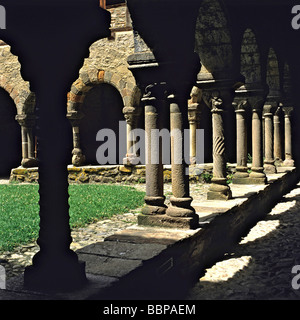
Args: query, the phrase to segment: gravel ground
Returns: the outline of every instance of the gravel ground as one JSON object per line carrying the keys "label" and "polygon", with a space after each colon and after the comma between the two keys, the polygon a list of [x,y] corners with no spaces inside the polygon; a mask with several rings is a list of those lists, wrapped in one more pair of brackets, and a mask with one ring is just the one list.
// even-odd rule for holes
{"label": "gravel ground", "polygon": [[253,227],[245,238],[231,251],[224,256],[224,260],[219,262],[207,269],[206,273],[191,290],[187,299],[200,300],[296,300],[300,299],[300,290],[293,289],[292,282],[297,285],[300,281],[296,278],[293,278],[297,275],[291,271],[295,265],[300,265],[300,223],[300,183],[296,188],[286,195],[281,200],[266,217],[265,219],[259,222]]}

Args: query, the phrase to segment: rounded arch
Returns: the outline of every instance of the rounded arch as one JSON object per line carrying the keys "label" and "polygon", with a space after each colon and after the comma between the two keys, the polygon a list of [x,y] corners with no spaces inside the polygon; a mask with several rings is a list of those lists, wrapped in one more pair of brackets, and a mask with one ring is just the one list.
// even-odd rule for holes
{"label": "rounded arch", "polygon": [[245,77],[245,85],[250,84],[261,84],[262,82],[261,56],[261,54],[257,40],[256,36],[253,30],[248,27],[243,33],[241,42],[240,55],[240,70],[241,74]]}
{"label": "rounded arch", "polygon": [[17,109],[17,115],[26,114],[33,114],[35,111],[35,94],[31,91],[29,82],[24,80],[21,74],[21,65],[19,61],[18,57],[11,53],[11,47],[0,39],[0,49],[1,53],[0,58],[0,87],[4,89],[10,96],[14,102]]}
{"label": "rounded arch", "polygon": [[95,69],[89,69],[81,72],[79,78],[72,84],[71,89],[68,95],[68,112],[80,112],[81,107],[87,93],[96,85],[105,83],[110,85],[114,87],[118,90],[121,95],[123,102],[124,106],[130,106],[132,101],[133,91],[134,93],[135,83],[132,81],[124,81],[118,74],[103,70]]}
{"label": "rounded arch", "polygon": [[2,151],[0,155],[0,177],[7,177],[10,175],[11,169],[18,167],[20,165],[22,158],[22,153],[21,128],[19,124],[16,119],[17,112],[14,100],[13,100],[9,94],[4,88],[0,88],[0,147]]}
{"label": "rounded arch", "polygon": [[[83,153],[85,156],[85,164],[89,165],[106,164],[104,163],[98,163],[96,156],[98,148],[104,143],[96,140],[97,133],[102,129],[111,130],[115,135],[115,154],[116,156],[115,163],[110,162],[109,164],[115,164],[119,163],[119,136],[125,137],[126,133],[126,125],[121,125],[120,121],[125,121],[123,112],[124,104],[120,93],[115,86],[104,82],[95,85],[87,92],[81,107],[84,115],[80,121],[79,126],[81,148]],[[121,155],[123,158],[124,154]]]}
{"label": "rounded arch", "polygon": [[198,54],[204,68],[215,77],[225,77],[232,73],[233,65],[233,50],[231,33],[225,11],[221,4],[218,0],[204,0],[200,6],[196,25],[195,40],[195,50]]}
{"label": "rounded arch", "polygon": [[266,82],[269,88],[269,96],[280,96],[280,70],[279,66],[278,57],[274,49],[271,47],[268,52],[267,58],[266,73]]}

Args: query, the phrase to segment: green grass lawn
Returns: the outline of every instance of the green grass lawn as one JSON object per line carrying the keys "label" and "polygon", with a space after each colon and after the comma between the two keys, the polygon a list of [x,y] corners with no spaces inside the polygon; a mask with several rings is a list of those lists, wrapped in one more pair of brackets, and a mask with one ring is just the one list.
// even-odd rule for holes
{"label": "green grass lawn", "polygon": [[[38,202],[39,198],[38,189],[38,185],[32,184],[30,185],[0,185],[0,251],[8,251],[20,244],[25,244],[37,239],[39,228],[39,209]],[[69,185],[70,222],[71,228],[81,227],[104,218],[108,218],[116,214],[124,213],[143,205],[144,193],[136,191],[133,187],[110,185]]]}

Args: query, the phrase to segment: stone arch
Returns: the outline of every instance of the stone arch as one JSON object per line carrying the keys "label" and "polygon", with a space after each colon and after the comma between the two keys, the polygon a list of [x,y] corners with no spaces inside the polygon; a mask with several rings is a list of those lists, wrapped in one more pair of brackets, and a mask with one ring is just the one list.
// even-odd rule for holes
{"label": "stone arch", "polygon": [[17,167],[21,164],[22,158],[22,139],[21,130],[20,126],[16,120],[17,112],[15,102],[4,88],[0,88],[0,147],[1,151],[0,156],[0,177],[8,177],[12,169]]}
{"label": "stone arch", "polygon": [[280,90],[280,69],[279,64],[278,57],[274,49],[271,47],[268,52],[267,58],[266,71],[266,82],[269,87],[269,96],[276,97],[281,95]]}
{"label": "stone arch", "polygon": [[10,96],[14,102],[17,109],[17,115],[26,114],[34,114],[35,110],[35,94],[30,90],[30,86],[29,82],[23,79],[21,73],[21,65],[17,57],[11,53],[11,47],[2,41],[0,39],[0,48],[1,52],[0,65],[1,69],[0,78],[0,87],[4,89]]}
{"label": "stone arch", "polygon": [[214,78],[225,78],[232,73],[233,63],[233,50],[231,33],[225,11],[221,4],[218,0],[204,0],[200,6],[196,25],[195,40],[195,50],[199,56],[203,67],[207,72],[212,74]]}
{"label": "stone arch", "polygon": [[[80,137],[82,151],[85,156],[85,164],[90,165],[118,164],[120,159],[119,150],[119,145],[120,137],[124,137],[126,133],[126,128],[123,110],[124,106],[122,96],[115,86],[104,82],[92,87],[85,96],[82,106],[82,111],[84,115],[79,125]],[[108,129],[114,133],[115,137],[115,148],[116,158],[107,163],[98,161],[96,154],[98,149],[104,142],[97,141],[96,138],[98,131],[104,129]],[[125,155],[126,149],[121,156],[123,158]],[[123,120],[123,125],[119,122]],[[113,144],[110,149],[114,148]]]}
{"label": "stone arch", "polygon": [[16,119],[21,127],[21,133],[18,133],[19,137],[15,139],[19,149],[18,151],[16,146],[13,154],[19,154],[22,148],[22,161],[18,164],[26,165],[27,167],[32,166],[36,166],[35,154],[34,153],[35,144],[34,139],[35,113],[36,102],[35,99],[35,94],[31,91],[29,82],[23,79],[21,73],[21,65],[17,57],[11,53],[11,47],[4,42],[0,40],[0,86],[9,96],[14,103],[15,113],[15,117],[14,122]]}
{"label": "stone arch", "polygon": [[261,58],[261,54],[257,40],[256,36],[253,30],[248,27],[243,33],[241,44],[240,55],[240,67],[241,73],[245,78],[245,85],[254,84],[259,85],[262,81]]}
{"label": "stone arch", "polygon": [[121,95],[123,100],[124,106],[130,106],[132,101],[132,97],[134,90],[136,84],[132,81],[124,81],[118,74],[103,70],[93,69],[89,69],[81,72],[79,78],[74,82],[68,95],[68,112],[76,111],[79,112],[82,104],[84,100],[86,94],[96,85],[100,84],[105,83],[109,84],[113,86],[119,91]]}

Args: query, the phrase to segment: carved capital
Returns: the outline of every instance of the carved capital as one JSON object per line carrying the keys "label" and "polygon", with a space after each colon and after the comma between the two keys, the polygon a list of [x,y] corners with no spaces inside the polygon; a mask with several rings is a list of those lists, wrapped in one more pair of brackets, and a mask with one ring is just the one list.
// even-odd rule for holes
{"label": "carved capital", "polygon": [[154,83],[147,86],[146,86],[144,90],[144,94],[141,100],[143,102],[146,104],[149,103],[154,103],[158,100],[162,100],[165,99],[166,93],[166,84],[164,83]]}
{"label": "carved capital", "polygon": [[222,88],[213,90],[208,89],[204,89],[202,95],[204,102],[208,105],[212,112],[218,112],[223,111],[226,107],[227,106],[231,106],[234,96],[234,90],[231,88]]}
{"label": "carved capital", "polygon": [[235,109],[236,112],[245,112],[248,107],[249,107],[249,103],[247,99],[235,99],[233,103],[234,104],[232,104]]}
{"label": "carved capital", "polygon": [[70,122],[73,128],[74,127],[78,127],[81,121],[84,117],[84,114],[82,112],[78,111],[69,111],[66,116],[67,118]]}
{"label": "carved capital", "polygon": [[283,107],[282,109],[284,113],[285,116],[287,117],[291,116],[291,115],[293,111],[293,107]]}
{"label": "carved capital", "polygon": [[276,109],[274,105],[270,104],[265,104],[267,105],[264,105],[263,109],[263,113],[264,117],[267,116],[273,116],[274,113]]}
{"label": "carved capital", "polygon": [[23,114],[19,115],[16,115],[15,119],[16,119],[21,126],[27,127],[31,128],[35,126],[37,118],[34,114]]}

